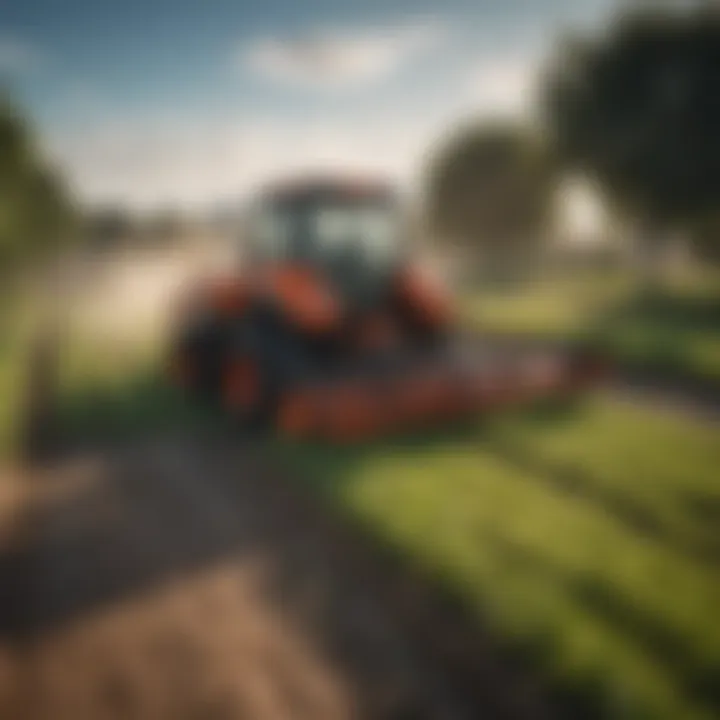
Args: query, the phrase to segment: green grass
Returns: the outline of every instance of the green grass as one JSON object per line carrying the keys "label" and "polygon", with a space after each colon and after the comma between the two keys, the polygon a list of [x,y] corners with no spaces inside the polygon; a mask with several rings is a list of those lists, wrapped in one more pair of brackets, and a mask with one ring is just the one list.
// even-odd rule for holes
{"label": "green grass", "polygon": [[547,338],[588,338],[604,349],[625,369],[650,374],[657,378],[690,383],[720,391],[720,284],[716,275],[669,285],[653,299],[642,298],[629,278],[617,276],[547,279],[513,291],[475,290],[464,295],[461,303],[463,319],[472,326],[493,333],[523,334]]}
{"label": "green grass", "polygon": [[[333,499],[341,509],[364,522],[377,536],[428,569],[476,610],[479,617],[491,619],[498,634],[529,656],[550,684],[582,697],[606,717],[649,718],[711,717],[720,678],[720,626],[716,621],[720,587],[714,559],[695,551],[701,546],[716,551],[715,513],[720,512],[720,487],[715,476],[720,460],[718,430],[675,418],[655,418],[654,413],[599,399],[570,417],[522,416],[500,418],[486,426],[403,445],[386,442],[360,448],[330,448],[282,445],[285,461]],[[570,487],[552,478],[560,464],[579,471]]]}
{"label": "green grass", "polygon": [[136,345],[124,346],[99,346],[84,336],[69,336],[61,348],[58,378],[57,402],[63,436],[71,443],[75,438],[85,441],[130,438],[157,431],[190,427],[199,428],[216,424],[219,418],[211,409],[201,407],[169,384],[162,373],[163,348],[155,342],[144,340]]}
{"label": "green grass", "polygon": [[699,297],[673,293],[667,293],[651,300],[627,302],[603,319],[596,335],[614,357],[630,368],[651,370],[661,374],[694,380],[720,389],[720,288]]}
{"label": "green grass", "polygon": [[530,415],[507,421],[497,420],[489,434],[492,447],[497,452],[555,483],[604,507],[647,534],[663,539],[695,555],[720,559],[720,536],[715,525],[720,519],[720,485],[717,481],[717,469],[720,462],[720,431],[716,428],[626,405],[597,399],[589,411],[568,422],[556,422]]}
{"label": "green grass", "polygon": [[597,275],[578,279],[565,277],[560,279],[546,278],[518,288],[512,287],[504,290],[476,288],[463,296],[461,306],[463,320],[490,332],[535,334],[542,336],[561,336],[574,335],[586,331],[588,319],[596,316],[629,295],[631,287],[629,279],[621,276]]}

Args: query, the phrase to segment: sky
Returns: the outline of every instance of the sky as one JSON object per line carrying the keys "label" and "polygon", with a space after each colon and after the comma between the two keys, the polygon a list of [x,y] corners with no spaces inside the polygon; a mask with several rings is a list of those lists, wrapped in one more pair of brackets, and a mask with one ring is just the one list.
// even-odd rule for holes
{"label": "sky", "polygon": [[617,1],[599,0],[255,0],[0,0],[0,77],[31,116],[47,153],[63,168],[79,198],[90,203],[119,203],[142,209],[177,204],[200,207],[233,200],[264,180],[303,170],[335,168],[384,174],[402,183],[416,182],[432,145],[465,119],[488,116],[524,117],[531,113],[534,79],[564,30],[600,27]]}

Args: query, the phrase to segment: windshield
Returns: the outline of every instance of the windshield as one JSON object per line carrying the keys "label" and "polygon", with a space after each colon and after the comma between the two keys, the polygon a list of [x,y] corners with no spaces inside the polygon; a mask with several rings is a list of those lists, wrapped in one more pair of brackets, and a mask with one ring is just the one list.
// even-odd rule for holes
{"label": "windshield", "polygon": [[255,228],[253,240],[253,248],[256,254],[264,258],[279,259],[287,255],[292,237],[292,217],[288,212],[275,209],[262,209],[256,217]]}
{"label": "windshield", "polygon": [[393,209],[383,204],[359,204],[319,203],[311,206],[295,207],[265,207],[256,216],[254,247],[257,254],[264,258],[304,260],[322,263],[344,257],[365,264],[384,264],[396,255],[398,241],[398,224]]}
{"label": "windshield", "polygon": [[382,262],[393,254],[397,243],[397,233],[396,222],[388,209],[380,207],[355,207],[332,206],[317,208],[309,217],[309,232],[316,239],[318,253],[324,256],[347,252],[360,255],[368,262]]}

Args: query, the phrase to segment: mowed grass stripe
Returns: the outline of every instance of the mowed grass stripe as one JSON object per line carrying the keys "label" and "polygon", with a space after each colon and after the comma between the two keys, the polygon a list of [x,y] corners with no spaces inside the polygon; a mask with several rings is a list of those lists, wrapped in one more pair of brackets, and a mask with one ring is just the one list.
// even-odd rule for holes
{"label": "mowed grass stripe", "polygon": [[501,451],[557,481],[573,483],[575,492],[598,498],[601,502],[652,534],[662,534],[715,563],[720,559],[720,480],[720,428],[715,424],[657,412],[599,396],[568,417],[556,416],[551,419],[541,415],[523,415],[493,423],[489,433]]}
{"label": "mowed grass stripe", "polygon": [[655,539],[643,536],[601,507],[538,482],[535,477],[484,450],[481,434],[477,439],[444,440],[403,450],[386,444],[365,449],[315,450],[293,448],[293,456],[319,481],[346,507],[372,525],[377,533],[433,569],[501,627],[503,633],[537,649],[546,672],[571,687],[594,688],[607,701],[619,702],[634,718],[643,707],[651,717],[690,717],[696,708],[713,704],[720,660],[720,638],[714,618],[720,595],[715,571]]}

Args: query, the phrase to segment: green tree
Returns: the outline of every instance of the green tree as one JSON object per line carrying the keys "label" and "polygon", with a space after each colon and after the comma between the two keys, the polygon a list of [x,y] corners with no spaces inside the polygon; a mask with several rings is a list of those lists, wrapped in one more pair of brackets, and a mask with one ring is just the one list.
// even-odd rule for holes
{"label": "green tree", "polygon": [[21,265],[53,252],[71,235],[74,224],[73,206],[61,179],[49,166],[39,152],[26,120],[3,94],[0,98],[0,274],[5,275]]}
{"label": "green tree", "polygon": [[601,189],[610,208],[633,224],[647,279],[655,280],[657,261],[670,234],[689,233],[698,219],[713,215],[720,200],[720,8],[710,3],[688,8],[639,8],[617,17],[601,35],[593,38],[577,38],[568,43],[551,65],[546,81],[544,107],[553,146],[561,163],[569,170],[585,173]]}
{"label": "green tree", "polygon": [[547,229],[553,217],[555,189],[553,168],[544,145],[539,138],[520,126],[496,123],[479,123],[464,128],[452,136],[439,150],[431,162],[427,176],[427,205],[430,225],[433,231],[453,244],[472,252],[486,278],[508,280],[535,265]]}

